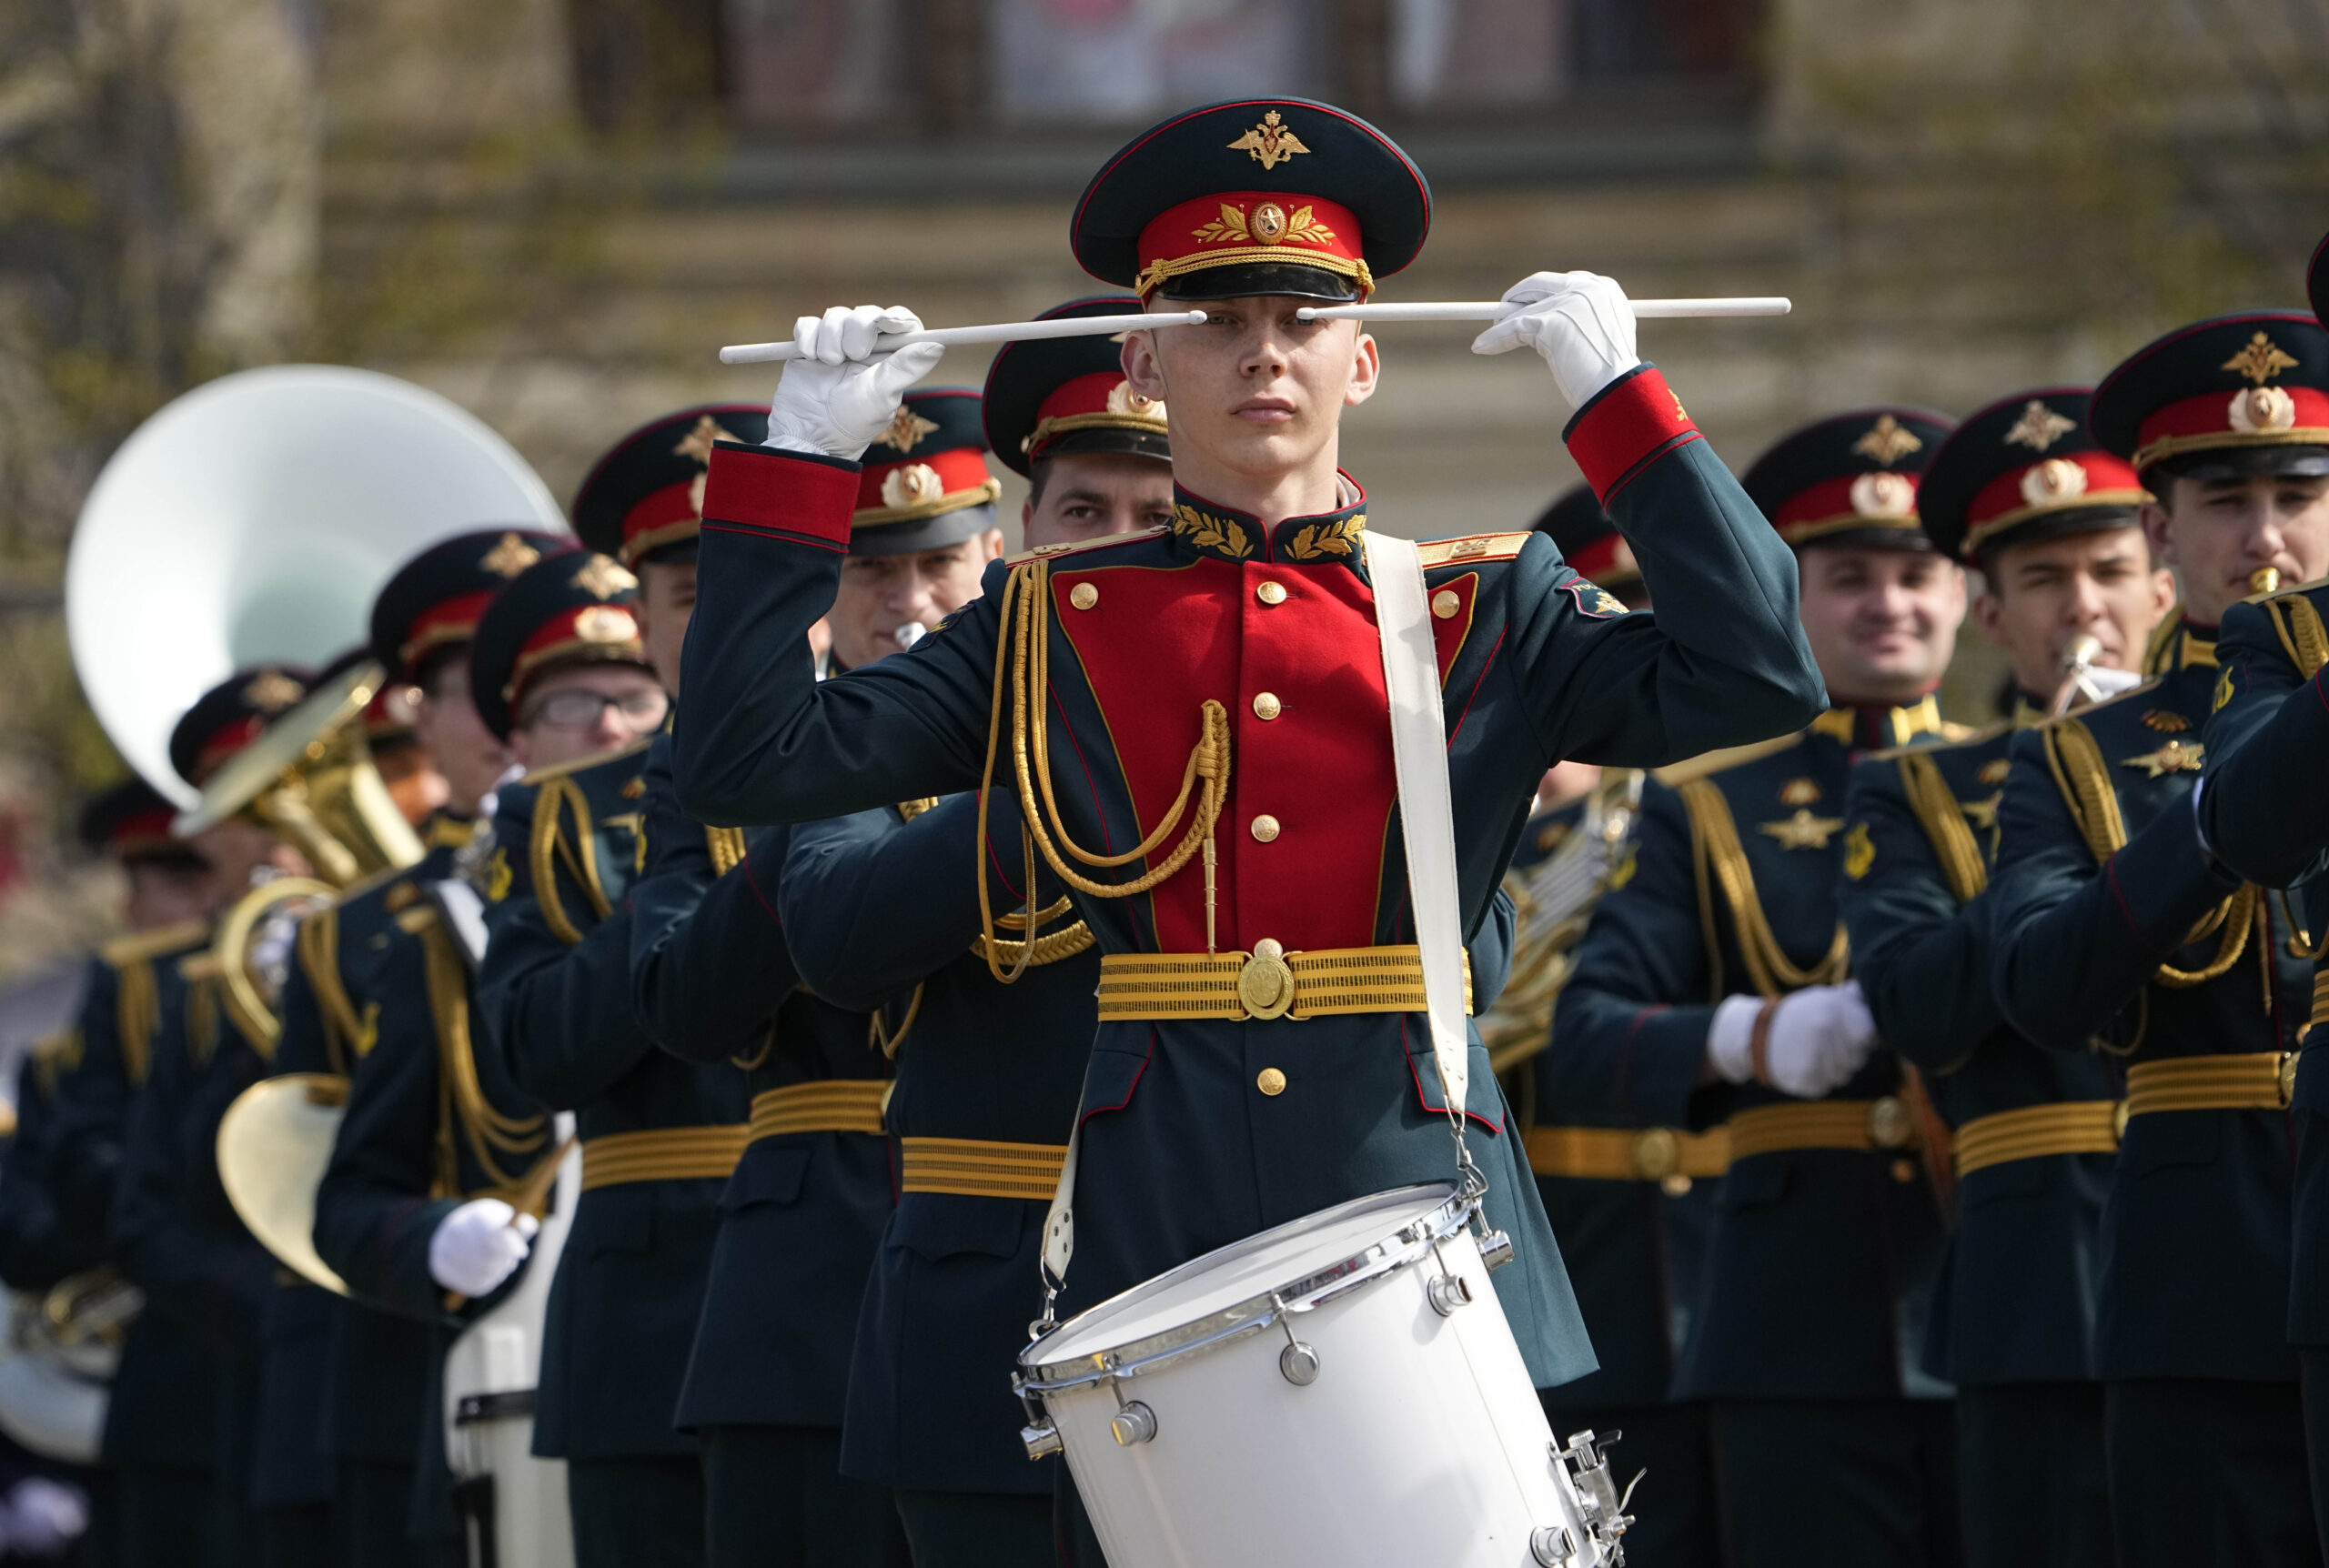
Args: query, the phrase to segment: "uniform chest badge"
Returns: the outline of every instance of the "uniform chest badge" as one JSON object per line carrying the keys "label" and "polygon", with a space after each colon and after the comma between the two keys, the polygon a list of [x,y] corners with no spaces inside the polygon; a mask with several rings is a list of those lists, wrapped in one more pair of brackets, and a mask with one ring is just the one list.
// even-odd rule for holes
{"label": "uniform chest badge", "polygon": [[1985,831],[1994,829],[1997,815],[2002,796],[2001,791],[1981,799],[1960,801],[1959,808],[1972,827]]}
{"label": "uniform chest badge", "polygon": [[1872,867],[1877,853],[1866,823],[1854,824],[1846,839],[1844,870],[1846,877],[1852,881],[1861,880]]}
{"label": "uniform chest badge", "polygon": [[1809,778],[1798,778],[1790,780],[1781,787],[1779,794],[1781,804],[1792,807],[1806,807],[1815,803],[1821,798],[1822,792],[1816,781]]}
{"label": "uniform chest badge", "polygon": [[2011,763],[2008,758],[2000,757],[1983,765],[1979,773],[1978,778],[1981,783],[1994,786],[2002,784],[2010,773]]}
{"label": "uniform chest badge", "polygon": [[2171,740],[2153,752],[2122,759],[2121,766],[2143,769],[2148,778],[2156,779],[2167,775],[2187,771],[2199,772],[2203,763],[2204,748],[2202,744]]}
{"label": "uniform chest badge", "polygon": [[2181,734],[2192,729],[2192,721],[2179,713],[2163,709],[2151,709],[2142,714],[2142,722],[2148,728],[2165,734]]}
{"label": "uniform chest badge", "polygon": [[1799,808],[1792,816],[1783,820],[1759,824],[1759,831],[1772,838],[1785,849],[1824,850],[1832,837],[1844,829],[1842,819],[1816,817],[1808,808]]}

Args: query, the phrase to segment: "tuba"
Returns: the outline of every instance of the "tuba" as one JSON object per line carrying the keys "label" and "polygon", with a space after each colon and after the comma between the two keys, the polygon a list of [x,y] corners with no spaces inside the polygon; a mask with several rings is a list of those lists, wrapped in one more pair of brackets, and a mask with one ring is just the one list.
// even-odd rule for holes
{"label": "tuba", "polygon": [[[247,1036],[272,1050],[287,921],[370,873],[418,860],[423,850],[369,759],[360,716],[385,677],[378,665],[364,663],[321,685],[196,793],[175,776],[167,737],[194,699],[242,665],[270,659],[320,666],[366,635],[372,599],[399,565],[441,538],[493,526],[565,531],[565,523],[545,485],[507,441],[448,399],[397,378],[349,367],[290,365],[223,377],[174,400],[142,425],[106,465],[82,511],[67,562],[67,633],[80,684],[111,741],[136,770],[187,809],[176,823],[183,835],[244,811],[302,850],[318,875],[263,882],[225,916],[210,955],[225,1006]],[[277,1257],[318,1283],[343,1289],[313,1257],[313,1195],[336,1133],[345,1083],[301,1080],[283,1093],[262,1082],[231,1108],[219,1135],[220,1176],[244,1221]],[[52,1324],[68,1342],[90,1336]]]}

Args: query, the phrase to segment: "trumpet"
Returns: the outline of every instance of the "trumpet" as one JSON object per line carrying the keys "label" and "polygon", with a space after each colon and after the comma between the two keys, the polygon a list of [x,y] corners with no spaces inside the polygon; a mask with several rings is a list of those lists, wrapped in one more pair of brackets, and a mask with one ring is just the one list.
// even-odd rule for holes
{"label": "trumpet", "polygon": [[2049,706],[2048,718],[2061,718],[2082,697],[2089,702],[2099,700],[2103,694],[2092,674],[2094,662],[2102,652],[2100,641],[2090,634],[2083,634],[2074,639],[2066,650],[2062,665],[2064,677]]}

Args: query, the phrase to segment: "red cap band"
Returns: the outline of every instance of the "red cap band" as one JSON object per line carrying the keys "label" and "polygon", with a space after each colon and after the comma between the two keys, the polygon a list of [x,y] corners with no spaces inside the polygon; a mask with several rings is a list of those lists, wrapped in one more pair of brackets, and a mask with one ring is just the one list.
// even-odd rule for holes
{"label": "red cap band", "polygon": [[1362,293],[1371,292],[1373,281],[1362,254],[1363,236],[1354,211],[1320,196],[1247,191],[1221,193],[1185,202],[1165,210],[1144,226],[1135,246],[1140,270],[1135,291],[1144,299],[1170,277],[1220,266],[1272,263],[1314,266],[1356,280]]}
{"label": "red cap band", "polygon": [[1978,490],[1968,507],[1964,552],[1970,557],[2000,533],[2041,516],[2076,508],[2138,505],[2145,496],[2133,467],[2123,459],[2102,450],[2087,450],[2036,461],[1994,477]]}
{"label": "red cap band", "polygon": [[2221,391],[2177,400],[2152,412],[2139,423],[2133,465],[2140,471],[2160,460],[2189,451],[2264,445],[2329,445],[2329,393],[2303,384],[2286,387],[2259,386],[2227,394]]}

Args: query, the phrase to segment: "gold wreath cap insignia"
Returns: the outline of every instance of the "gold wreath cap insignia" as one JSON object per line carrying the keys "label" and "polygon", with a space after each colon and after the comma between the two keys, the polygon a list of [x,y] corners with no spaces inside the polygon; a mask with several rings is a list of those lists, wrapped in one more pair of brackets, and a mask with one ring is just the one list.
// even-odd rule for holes
{"label": "gold wreath cap insignia", "polygon": [[1850,450],[1886,467],[1921,449],[1924,443],[1919,437],[1900,424],[1890,413],[1880,416],[1872,427],[1855,442]]}
{"label": "gold wreath cap insignia", "polygon": [[717,441],[737,441],[738,437],[721,427],[712,416],[707,414],[700,417],[689,433],[671,449],[673,455],[687,457],[708,467],[710,457]]}
{"label": "gold wreath cap insignia", "polygon": [[923,437],[935,432],[941,427],[937,423],[921,416],[909,406],[902,405],[878,440],[882,444],[890,447],[901,453],[911,451]]}
{"label": "gold wreath cap insignia", "polygon": [[600,599],[609,599],[636,588],[637,579],[634,575],[609,558],[593,554],[573,578],[570,583]]}
{"label": "gold wreath cap insignia", "polygon": [[503,535],[479,562],[482,569],[507,578],[513,578],[541,559],[540,552],[514,531]]}
{"label": "gold wreath cap insignia", "polygon": [[240,694],[243,701],[265,713],[278,713],[295,705],[305,697],[306,692],[299,683],[278,671],[269,670],[258,674],[244,687]]}
{"label": "gold wreath cap insignia", "polygon": [[2033,451],[2042,453],[2056,441],[2077,427],[2076,422],[2062,415],[2039,399],[2030,399],[2015,423],[2005,434],[2004,444],[2023,446]]}
{"label": "gold wreath cap insignia", "polygon": [[2297,367],[2299,361],[2277,347],[2261,328],[2254,333],[2251,340],[2223,363],[2222,369],[2236,372],[2259,387],[2282,371]]}
{"label": "gold wreath cap insignia", "polygon": [[1245,151],[1266,170],[1298,155],[1308,155],[1311,151],[1288,126],[1284,125],[1279,112],[1274,109],[1266,112],[1261,122],[1227,146],[1227,150]]}

